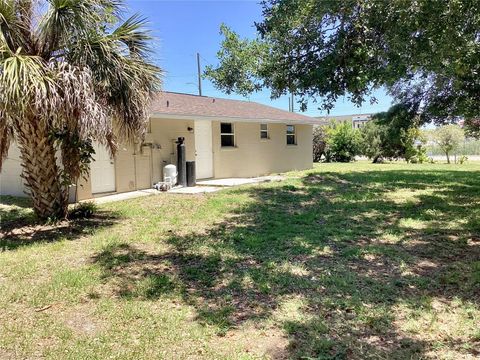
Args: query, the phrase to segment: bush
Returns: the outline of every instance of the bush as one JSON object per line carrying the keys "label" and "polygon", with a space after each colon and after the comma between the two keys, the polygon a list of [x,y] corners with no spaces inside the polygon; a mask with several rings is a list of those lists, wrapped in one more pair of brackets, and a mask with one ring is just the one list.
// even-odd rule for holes
{"label": "bush", "polygon": [[316,162],[320,162],[322,158],[325,154],[326,146],[326,135],[325,130],[323,127],[319,126],[315,126],[313,130],[313,161]]}
{"label": "bush", "polygon": [[343,162],[351,162],[360,152],[360,140],[358,131],[354,130],[349,122],[345,122],[340,124],[334,124],[327,128],[326,135],[326,148],[325,153],[326,161]]}
{"label": "bush", "polygon": [[404,153],[403,157],[407,162],[412,163],[424,163],[428,161],[427,150],[425,146],[426,139],[418,127],[412,127],[408,129],[401,131],[401,142],[404,148]]}
{"label": "bush", "polygon": [[97,211],[98,209],[97,205],[93,202],[84,202],[76,204],[70,211],[69,214],[69,218],[72,219],[76,219],[89,218],[93,216]]}

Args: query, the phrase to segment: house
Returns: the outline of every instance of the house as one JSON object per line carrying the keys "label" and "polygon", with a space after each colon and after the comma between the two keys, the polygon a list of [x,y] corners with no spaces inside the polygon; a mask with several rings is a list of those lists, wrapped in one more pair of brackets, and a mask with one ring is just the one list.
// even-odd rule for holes
{"label": "house", "polygon": [[[120,146],[114,159],[110,158],[109,152],[101,146],[95,146],[95,161],[91,163],[90,173],[87,179],[79,181],[76,192],[76,200],[88,199],[98,194],[130,191],[151,188],[154,183],[163,180],[163,166],[171,163],[176,164],[176,141],[178,137],[185,137],[187,161],[195,161],[197,179],[242,177],[251,177],[292,170],[304,170],[312,167],[312,126],[321,122],[314,118],[249,101],[230,100],[218,98],[169,92],[162,92],[155,96],[151,106],[151,115],[144,140]],[[24,189],[20,176],[21,172],[18,149],[12,147],[0,177],[0,194],[23,195]]]}
{"label": "house", "polygon": [[359,129],[363,127],[372,118],[373,114],[353,114],[349,115],[329,116],[323,117],[319,117],[318,120],[321,121],[323,125],[327,125],[333,122],[348,122],[352,124],[352,128]]}

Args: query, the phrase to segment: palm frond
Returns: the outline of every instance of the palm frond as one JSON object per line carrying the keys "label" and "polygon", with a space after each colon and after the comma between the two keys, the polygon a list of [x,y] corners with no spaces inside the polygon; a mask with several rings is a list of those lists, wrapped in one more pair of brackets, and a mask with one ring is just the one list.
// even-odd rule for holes
{"label": "palm frond", "polygon": [[138,13],[129,18],[115,29],[109,36],[113,41],[119,41],[126,45],[131,55],[137,55],[142,57],[146,57],[151,53],[150,43],[153,38],[148,30],[144,30],[147,23],[146,18],[141,17]]}
{"label": "palm frond", "polygon": [[84,149],[87,144],[91,144],[91,140],[95,139],[109,149],[113,155],[116,149],[116,144],[112,141],[113,137],[111,116],[105,104],[101,102],[96,93],[89,68],[75,66],[65,63],[52,63],[48,68],[52,71],[57,90],[57,101],[55,115],[51,115],[52,121],[51,125],[58,135],[60,132],[62,160],[64,171],[69,181],[74,182],[81,174],[87,170],[90,157],[87,149],[86,160],[84,156]]}
{"label": "palm frond", "polygon": [[45,65],[40,57],[21,54],[21,48],[19,48],[15,54],[8,51],[4,51],[4,55],[0,62],[0,102],[1,110],[5,113],[11,113],[18,112],[18,116],[24,115],[25,111],[30,111],[32,104],[37,105],[44,102],[44,100],[49,98],[49,92],[52,87],[52,80],[45,71]]}
{"label": "palm frond", "polygon": [[11,27],[16,21],[17,20],[15,10],[15,4],[13,0],[0,0],[0,28],[2,29]]}
{"label": "palm frond", "polygon": [[109,95],[107,99],[108,103],[115,111],[119,131],[119,135],[126,139],[130,139],[143,134],[144,126],[150,114],[149,111],[150,97],[151,93],[159,88],[160,84],[158,67],[140,59],[134,58],[121,57],[117,60],[120,62],[122,71],[116,79],[112,79],[110,91]]}
{"label": "palm frond", "polygon": [[39,26],[40,39],[42,44],[42,56],[47,57],[59,49],[69,45],[71,41],[83,36],[88,33],[98,31],[104,23],[109,21],[113,22],[117,21],[117,17],[123,7],[123,1],[119,0],[48,0],[50,5]]}
{"label": "palm frond", "polygon": [[[148,51],[147,40],[150,36],[141,29],[142,19],[133,18],[128,24],[110,34],[105,35],[99,34],[91,34],[76,44],[69,54],[68,61],[79,64],[83,64],[91,69],[98,93],[104,99],[106,104],[115,116],[117,135],[124,140],[130,140],[142,134],[145,123],[148,119],[150,95],[152,91],[159,89],[161,84],[161,69],[151,62],[146,55]],[[135,51],[125,48],[125,44],[131,44]]]}
{"label": "palm frond", "polygon": [[15,51],[20,47],[24,48],[24,50],[31,50],[31,44],[30,22],[31,16],[31,1],[0,0],[0,43]]}
{"label": "palm frond", "polygon": [[77,133],[81,140],[91,138],[95,139],[106,145],[110,143],[105,139],[111,137],[112,130],[110,116],[105,105],[97,95],[94,82],[92,78],[92,74],[89,68],[75,66],[65,63],[52,63],[48,66],[55,84],[55,112],[50,115],[52,120],[52,127],[57,128],[63,128],[68,131]]}

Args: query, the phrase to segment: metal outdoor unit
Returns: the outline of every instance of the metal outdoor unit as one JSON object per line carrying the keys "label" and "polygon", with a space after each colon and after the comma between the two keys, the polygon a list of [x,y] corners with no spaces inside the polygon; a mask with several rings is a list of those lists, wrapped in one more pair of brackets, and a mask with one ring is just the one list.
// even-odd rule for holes
{"label": "metal outdoor unit", "polygon": [[195,161],[187,161],[186,163],[187,185],[188,187],[192,187],[196,185],[196,170]]}
{"label": "metal outdoor unit", "polygon": [[186,155],[185,142],[184,144],[185,138],[183,137],[178,137],[177,142],[176,140],[177,146],[177,169],[178,173],[177,180],[177,185],[185,187],[187,186],[186,165]]}

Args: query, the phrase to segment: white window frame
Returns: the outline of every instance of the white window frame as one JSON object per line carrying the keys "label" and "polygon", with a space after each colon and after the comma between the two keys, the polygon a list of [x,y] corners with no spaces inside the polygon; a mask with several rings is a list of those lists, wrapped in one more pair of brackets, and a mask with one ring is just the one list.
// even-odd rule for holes
{"label": "white window frame", "polygon": [[[286,145],[289,146],[293,146],[297,145],[296,128],[296,126],[294,125],[286,125]],[[289,136],[293,136],[293,143],[291,144],[288,143],[288,140]],[[289,134],[288,131],[289,126],[293,127],[293,134]]]}
{"label": "white window frame", "polygon": [[[266,140],[270,139],[269,134],[268,124],[266,123],[261,123],[260,126],[260,140]],[[266,134],[266,137],[262,137],[263,132],[264,133]],[[262,129],[262,125],[263,126],[267,127],[264,129]]]}
{"label": "white window frame", "polygon": [[[220,144],[222,148],[232,148],[236,147],[235,124],[231,122],[221,122],[220,125]],[[233,145],[222,145],[222,136],[225,136],[232,136],[233,140]],[[222,133],[221,127],[222,129],[222,124],[227,124],[231,125],[232,132],[230,133]]]}

